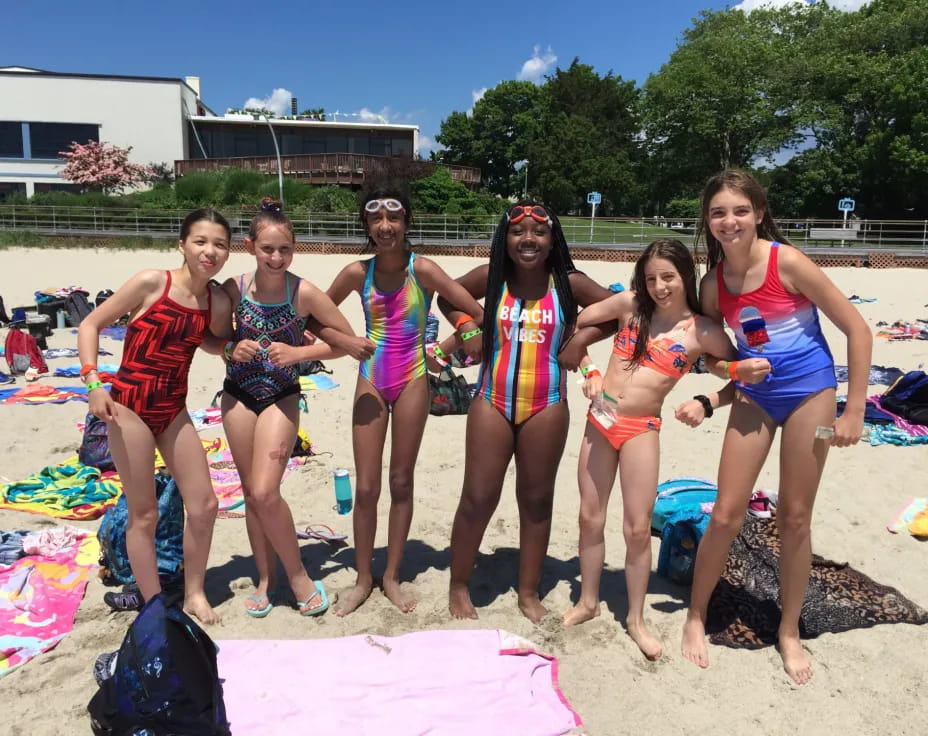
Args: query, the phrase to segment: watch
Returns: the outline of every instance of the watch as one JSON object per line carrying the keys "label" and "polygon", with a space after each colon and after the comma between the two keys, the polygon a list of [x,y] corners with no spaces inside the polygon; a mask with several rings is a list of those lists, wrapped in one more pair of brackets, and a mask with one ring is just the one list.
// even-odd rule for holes
{"label": "watch", "polygon": [[710,401],[707,396],[703,395],[697,395],[693,397],[693,398],[701,403],[704,409],[705,414],[705,418],[711,418],[714,412]]}

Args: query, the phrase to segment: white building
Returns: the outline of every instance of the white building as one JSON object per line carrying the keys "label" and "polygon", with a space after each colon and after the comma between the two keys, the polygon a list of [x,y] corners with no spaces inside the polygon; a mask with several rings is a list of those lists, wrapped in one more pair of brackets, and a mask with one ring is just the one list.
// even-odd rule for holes
{"label": "white building", "polygon": [[12,192],[22,192],[30,196],[36,192],[75,188],[59,176],[64,164],[57,152],[67,149],[71,142],[101,141],[124,147],[131,146],[130,160],[141,164],[168,163],[189,157],[187,116],[211,114],[199,99],[199,77],[189,77],[185,79],[61,73],[18,67],[0,67],[0,199]]}

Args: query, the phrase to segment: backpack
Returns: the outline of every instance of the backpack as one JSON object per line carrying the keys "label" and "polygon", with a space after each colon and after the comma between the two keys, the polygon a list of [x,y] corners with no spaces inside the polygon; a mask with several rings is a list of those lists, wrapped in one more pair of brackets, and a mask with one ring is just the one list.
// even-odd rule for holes
{"label": "backpack", "polygon": [[74,290],[65,298],[65,306],[68,324],[72,327],[78,327],[84,318],[89,315],[93,308],[88,300],[89,293],[81,290]]}
{"label": "backpack", "polygon": [[471,394],[465,378],[460,375],[455,374],[451,366],[445,366],[437,377],[429,374],[428,378],[431,397],[430,406],[430,414],[438,416],[453,414],[468,414],[471,398]]}
{"label": "backpack", "polygon": [[[155,481],[159,515],[155,536],[155,546],[159,575],[163,582],[174,579],[179,575],[183,561],[183,545],[184,511],[181,495],[173,478],[168,473],[156,473]],[[97,535],[101,550],[100,564],[106,578],[122,584],[135,582],[126,550],[125,537],[128,518],[127,498],[122,494],[115,505],[107,508],[101,520]]]}
{"label": "backpack", "polygon": [[928,425],[928,374],[919,370],[908,372],[899,378],[883,395],[880,400],[881,405],[889,411],[902,417],[913,424]]}
{"label": "backpack", "polygon": [[30,367],[34,368],[40,373],[47,373],[48,369],[35,337],[28,332],[17,328],[9,328],[5,341],[5,355],[11,374],[24,374]]}
{"label": "backpack", "polygon": [[108,445],[107,426],[105,422],[94,415],[88,414],[86,418],[82,441],[78,453],[78,458],[81,463],[95,467],[104,472],[116,470]]}
{"label": "backpack", "polygon": [[658,534],[661,538],[657,569],[658,574],[680,585],[691,585],[698,545],[708,525],[711,515],[705,508],[703,504],[714,503],[717,495],[716,485],[710,481],[694,478],[679,478],[659,484],[651,522],[652,532]]}
{"label": "backpack", "polygon": [[118,651],[113,675],[104,680],[88,704],[94,736],[127,736],[143,733],[147,736],[230,736],[217,664],[216,645],[195,621],[182,610],[179,598],[160,593],[148,601],[130,626]]}

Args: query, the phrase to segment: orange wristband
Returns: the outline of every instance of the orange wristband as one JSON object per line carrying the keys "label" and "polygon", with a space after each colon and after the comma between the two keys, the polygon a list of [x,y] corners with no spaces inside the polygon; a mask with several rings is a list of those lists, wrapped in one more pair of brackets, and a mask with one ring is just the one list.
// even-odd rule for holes
{"label": "orange wristband", "polygon": [[732,381],[738,381],[737,366],[738,368],[739,361],[732,361],[728,362],[727,369],[728,374]]}
{"label": "orange wristband", "polygon": [[85,364],[80,368],[79,375],[82,379],[90,373],[98,370],[98,366],[95,364]]}
{"label": "orange wristband", "polygon": [[460,331],[461,326],[466,323],[470,321],[474,321],[472,317],[468,315],[462,315],[455,323],[455,329]]}

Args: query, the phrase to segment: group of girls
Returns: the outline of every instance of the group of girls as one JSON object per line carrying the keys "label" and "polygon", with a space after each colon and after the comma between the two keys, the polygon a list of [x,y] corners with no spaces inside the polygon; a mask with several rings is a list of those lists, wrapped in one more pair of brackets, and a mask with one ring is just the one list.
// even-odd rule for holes
{"label": "group of girls", "polygon": [[[400,568],[413,514],[414,469],[429,409],[427,364],[461,347],[480,364],[477,392],[467,417],[463,488],[451,531],[449,609],[454,618],[478,617],[467,588],[482,538],[500,499],[505,473],[514,456],[520,526],[519,609],[535,623],[547,613],[538,592],[551,529],[555,477],[568,434],[567,373],[579,369],[590,405],[579,457],[581,596],[562,619],[569,627],[598,616],[607,504],[618,472],[622,493],[628,599],[627,631],[647,658],[660,658],[663,646],[644,624],[644,603],[651,566],[650,521],[659,469],[660,412],[665,397],[702,354],[710,370],[730,382],[718,392],[682,404],[674,415],[694,427],[721,405],[732,404],[719,468],[718,499],[699,549],[682,650],[686,659],[706,667],[705,611],[778,426],[782,428],[778,523],[783,541],[781,561],[782,619],[778,640],[785,669],[797,683],[808,681],[812,667],[799,642],[798,618],[810,570],[810,513],[830,443],[814,439],[816,425],[834,426],[833,445],[852,445],[861,433],[871,337],[861,317],[820,269],[784,240],[772,220],[761,185],[744,172],[726,171],[710,180],[703,195],[700,231],[707,245],[709,269],[697,297],[696,270],[691,253],[677,240],[658,240],[645,249],[635,267],[631,289],[614,295],[574,267],[558,217],[542,204],[527,200],[511,206],[498,223],[487,262],[454,281],[434,262],[411,252],[407,238],[412,211],[402,187],[371,188],[361,199],[360,216],[374,257],[350,263],[325,292],[290,273],[295,241],[292,224],[275,203],[264,203],[245,241],[257,267],[218,286],[212,281],[228,259],[231,232],[223,217],[212,210],[195,210],[182,224],[179,269],[139,273],[81,323],[79,347],[91,412],[108,423],[110,443],[129,503],[127,553],[145,600],[161,591],[153,548],[157,513],[150,459],[157,447],[182,491],[189,519],[185,534],[185,607],[205,622],[219,620],[205,598],[203,582],[216,507],[206,460],[184,405],[189,361],[197,346],[224,357],[228,366],[222,408],[226,433],[245,491],[247,528],[259,579],[246,604],[248,614],[260,618],[271,610],[278,556],[301,615],[319,615],[331,605],[325,586],[309,577],[300,559],[291,511],[280,493],[280,482],[298,429],[298,362],[348,355],[361,363],[351,413],[357,492],[353,523],[358,579],[334,604],[335,614],[346,615],[363,603],[374,587],[372,564],[385,437],[393,415],[388,483],[391,497],[383,593],[400,611],[413,611],[417,601],[400,584]],[[94,367],[100,328],[131,312],[122,364],[107,393]],[[833,361],[819,324],[818,307],[847,335],[850,378],[846,411],[836,422]],[[455,332],[427,354],[423,335],[434,294]],[[367,336],[355,336],[337,306],[356,291],[364,309]],[[614,345],[604,374],[589,359],[588,346],[611,335]],[[723,330],[723,320],[735,332],[736,348]]]}

